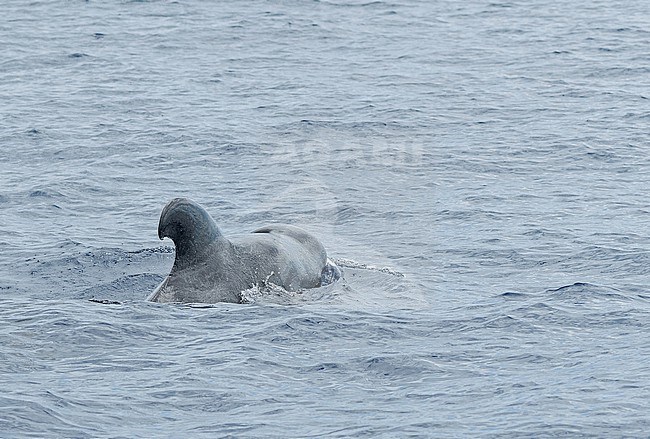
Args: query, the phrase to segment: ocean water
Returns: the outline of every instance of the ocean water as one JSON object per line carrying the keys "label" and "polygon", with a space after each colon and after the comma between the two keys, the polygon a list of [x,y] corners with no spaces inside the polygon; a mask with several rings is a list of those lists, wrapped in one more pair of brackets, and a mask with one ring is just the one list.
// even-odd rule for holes
{"label": "ocean water", "polygon": [[[240,438],[387,437],[646,437],[650,427],[650,86],[650,3],[639,1],[291,1],[2,1],[0,38],[0,437],[235,437]],[[203,306],[151,304],[144,299],[170,270],[174,255],[172,242],[157,240],[158,214],[167,201],[176,196],[188,196],[206,206],[225,233],[245,233],[273,221],[298,225],[317,235],[344,271],[344,279],[330,286],[302,292],[251,291],[250,303]]]}

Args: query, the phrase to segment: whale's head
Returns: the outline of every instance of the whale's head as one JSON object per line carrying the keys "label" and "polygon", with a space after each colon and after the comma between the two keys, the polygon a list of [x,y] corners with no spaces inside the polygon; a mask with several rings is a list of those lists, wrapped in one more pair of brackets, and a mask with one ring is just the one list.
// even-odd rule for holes
{"label": "whale's head", "polygon": [[158,228],[158,239],[170,238],[176,246],[176,258],[197,255],[203,249],[221,236],[219,229],[211,216],[201,205],[187,198],[175,198],[164,207],[161,213]]}

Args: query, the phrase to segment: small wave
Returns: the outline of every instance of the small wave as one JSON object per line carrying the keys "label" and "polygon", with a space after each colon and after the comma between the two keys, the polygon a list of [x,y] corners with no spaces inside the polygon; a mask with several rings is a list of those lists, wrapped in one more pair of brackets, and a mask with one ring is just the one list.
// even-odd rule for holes
{"label": "small wave", "polygon": [[122,305],[122,302],[114,300],[104,299],[96,299],[92,298],[94,299],[89,299],[90,302],[108,305]]}
{"label": "small wave", "polygon": [[508,299],[523,299],[528,298],[528,294],[512,291],[509,291],[499,294],[499,296]]}
{"label": "small wave", "polygon": [[601,297],[599,298],[607,297],[621,299],[627,299],[628,297],[619,289],[612,287],[598,285],[585,282],[575,282],[575,283],[552,289],[547,289],[545,292],[562,297],[573,297],[575,298],[583,296],[588,297]]}
{"label": "small wave", "polygon": [[378,267],[376,266],[358,262],[353,260],[342,258],[334,259],[334,261],[339,267],[355,269],[374,271],[383,273],[398,277],[404,277],[404,274],[396,270],[389,267]]}
{"label": "small wave", "polygon": [[88,298],[92,301],[111,302],[126,300],[140,300],[149,295],[154,288],[164,279],[164,276],[150,273],[141,273],[122,276],[109,282],[93,286],[85,290],[81,293],[81,297]]}

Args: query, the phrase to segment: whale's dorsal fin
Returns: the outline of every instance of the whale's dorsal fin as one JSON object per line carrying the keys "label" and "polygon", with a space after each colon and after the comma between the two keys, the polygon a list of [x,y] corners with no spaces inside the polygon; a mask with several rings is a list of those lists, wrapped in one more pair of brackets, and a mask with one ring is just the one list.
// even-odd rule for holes
{"label": "whale's dorsal fin", "polygon": [[316,241],[313,237],[300,228],[291,225],[285,224],[274,224],[262,227],[253,231],[253,233],[275,233],[291,237],[301,242]]}

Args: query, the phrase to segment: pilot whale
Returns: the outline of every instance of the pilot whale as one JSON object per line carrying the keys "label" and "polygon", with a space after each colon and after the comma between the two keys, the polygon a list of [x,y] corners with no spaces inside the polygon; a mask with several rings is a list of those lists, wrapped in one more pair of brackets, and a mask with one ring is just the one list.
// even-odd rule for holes
{"label": "pilot whale", "polygon": [[164,207],[161,213],[158,228],[158,236],[161,240],[167,237],[173,241],[176,249],[174,264],[169,274],[149,297],[148,301],[159,302],[209,303],[225,302],[242,303],[242,291],[255,286],[264,286],[271,283],[290,291],[318,287],[338,279],[342,275],[337,266],[328,259],[325,248],[314,236],[297,227],[284,224],[267,225],[249,234],[229,237],[224,236],[214,220],[202,206],[188,198],[175,198]]}

